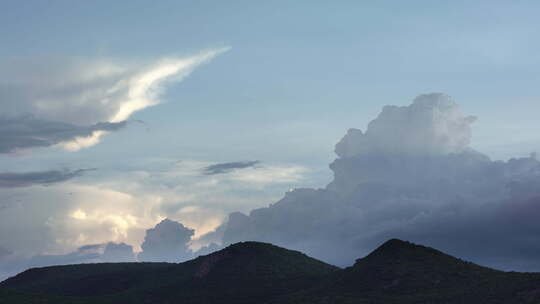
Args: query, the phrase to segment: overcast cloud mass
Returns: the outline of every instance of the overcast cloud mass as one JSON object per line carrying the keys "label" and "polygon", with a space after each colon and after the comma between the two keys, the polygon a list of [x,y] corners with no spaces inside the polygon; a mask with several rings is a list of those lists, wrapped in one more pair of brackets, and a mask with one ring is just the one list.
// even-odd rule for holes
{"label": "overcast cloud mass", "polygon": [[348,265],[389,238],[400,238],[431,246],[481,264],[504,269],[540,271],[538,238],[540,225],[536,218],[540,209],[540,163],[534,156],[503,161],[491,161],[486,155],[469,148],[473,118],[462,114],[457,105],[450,97],[442,94],[419,95],[410,106],[385,106],[377,118],[370,122],[365,133],[353,128],[337,143],[335,151],[338,157],[330,166],[335,175],[333,180],[325,189],[296,189],[286,194],[284,198],[268,207],[254,210],[247,215],[240,213],[231,213],[224,235],[224,243],[228,244],[243,240],[259,240],[301,250],[321,259],[340,265]]}

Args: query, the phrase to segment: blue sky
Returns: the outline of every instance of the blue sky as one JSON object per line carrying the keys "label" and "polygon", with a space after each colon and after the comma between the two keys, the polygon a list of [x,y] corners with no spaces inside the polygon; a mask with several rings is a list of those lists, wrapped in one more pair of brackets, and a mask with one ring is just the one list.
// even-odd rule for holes
{"label": "blue sky", "polygon": [[[332,149],[349,127],[364,129],[386,104],[408,105],[418,94],[436,92],[449,93],[459,104],[463,112],[480,118],[473,124],[472,146],[495,159],[523,156],[540,149],[539,128],[540,95],[538,91],[540,54],[538,13],[540,6],[536,1],[340,1],[162,1],[155,3],[144,1],[2,1],[0,9],[0,100],[9,115],[28,113],[39,116],[21,105],[16,98],[25,94],[14,90],[14,82],[26,89],[29,79],[39,84],[39,77],[55,79],[59,85],[69,80],[62,71],[74,62],[93,67],[99,62],[142,69],[165,58],[189,58],[211,50],[228,49],[196,68],[183,80],[167,82],[161,87],[158,104],[133,113],[126,128],[104,135],[98,144],[74,152],[55,147],[38,148],[0,155],[1,172],[27,172],[64,169],[99,168],[64,184],[0,190],[4,199],[15,196],[29,197],[24,212],[5,215],[10,217],[42,212],[37,198],[57,201],[60,194],[76,191],[103,199],[124,195],[125,204],[143,206],[141,197],[153,202],[151,210],[119,208],[109,212],[119,216],[133,213],[134,221],[112,219],[112,223],[76,224],[63,220],[88,204],[71,198],[42,218],[29,230],[49,229],[40,245],[31,246],[12,240],[0,245],[14,251],[34,253],[66,251],[84,243],[106,241],[107,233],[93,233],[92,225],[104,225],[103,231],[117,226],[133,227],[115,236],[117,241],[139,242],[144,229],[164,217],[188,221],[193,227],[216,227],[229,211],[247,211],[273,202],[291,187],[322,187],[333,178],[327,165],[336,157]],[[212,164],[261,160],[262,170],[217,180],[186,174]],[[51,109],[45,118],[83,125],[98,123],[82,114],[56,114]],[[195,206],[202,209],[186,217],[178,210]],[[1,225],[0,230],[16,232],[27,228]],[[172,185],[187,185],[180,191],[162,190]],[[243,188],[238,186],[250,178],[259,181]],[[221,185],[203,196],[213,182]],[[72,88],[69,97],[86,93]],[[213,221],[203,224],[206,215]]]}
{"label": "blue sky", "polygon": [[[7,61],[14,57],[48,58],[57,57],[103,58],[133,62],[173,55],[191,54],[204,49],[231,46],[232,50],[196,72],[185,82],[169,87],[165,96],[166,104],[135,114],[138,118],[167,129],[174,128],[181,134],[185,144],[192,147],[231,136],[249,139],[251,145],[275,144],[273,151],[293,140],[314,150],[309,157],[304,153],[272,153],[278,161],[314,159],[314,163],[326,162],[332,158],[331,146],[349,126],[364,128],[384,104],[406,104],[419,93],[444,92],[454,97],[465,111],[480,117],[475,127],[475,144],[484,146],[493,157],[502,158],[537,148],[538,144],[528,131],[520,135],[500,121],[519,122],[526,131],[538,127],[532,107],[538,109],[536,85],[539,46],[535,24],[537,3],[531,2],[480,1],[473,3],[462,1],[409,1],[400,5],[392,1],[372,2],[344,1],[337,5],[320,1],[308,2],[269,1],[263,4],[246,1],[223,3],[212,1],[165,1],[153,6],[144,1],[126,3],[103,1],[73,3],[60,1],[37,2],[4,2],[2,12],[1,55]],[[283,134],[278,133],[272,141],[256,139],[264,130],[276,125],[285,127],[294,125]],[[500,136],[515,140],[520,148],[502,147]],[[305,136],[310,129],[319,136]],[[255,158],[260,149],[250,153]],[[223,141],[217,147],[224,150]],[[237,155],[238,151],[231,151],[231,156]]]}

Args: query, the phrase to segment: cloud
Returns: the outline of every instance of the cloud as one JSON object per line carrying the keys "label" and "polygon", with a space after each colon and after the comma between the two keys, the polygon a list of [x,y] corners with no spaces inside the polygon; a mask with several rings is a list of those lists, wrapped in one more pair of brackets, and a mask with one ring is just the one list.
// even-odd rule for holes
{"label": "cloud", "polygon": [[253,210],[248,214],[234,213],[230,215],[223,234],[223,244],[246,240],[265,241],[300,250],[326,261],[340,265],[348,265],[389,238],[401,238],[435,247],[455,255],[492,267],[525,271],[540,271],[540,245],[537,241],[540,233],[540,223],[537,218],[540,207],[540,163],[534,155],[507,161],[494,161],[469,147],[472,117],[462,115],[456,103],[447,96],[439,94],[427,94],[416,98],[412,104],[404,107],[386,106],[378,117],[368,125],[367,131],[351,130],[336,146],[337,159],[330,165],[335,179],[324,189],[301,188],[288,192],[281,200],[266,207]]}
{"label": "cloud", "polygon": [[28,187],[35,185],[48,185],[63,182],[82,175],[87,171],[96,170],[94,169],[80,169],[72,171],[66,169],[64,170],[56,170],[42,171],[19,173],[5,172],[0,174],[0,188]]}
{"label": "cloud", "polygon": [[131,262],[135,261],[135,256],[133,251],[133,247],[124,243],[116,243],[110,242],[105,245],[104,251],[100,259],[105,262]]}
{"label": "cloud", "polygon": [[154,228],[147,230],[145,240],[141,246],[142,251],[138,256],[139,261],[165,262],[178,262],[186,260],[192,256],[192,252],[188,249],[188,244],[194,234],[194,230],[185,227],[180,223],[167,219],[165,219],[157,224]]}
{"label": "cloud", "polygon": [[[100,170],[85,179],[72,179],[62,183],[51,184],[47,187],[25,187],[2,188],[0,192],[0,203],[9,206],[0,212],[0,246],[24,256],[61,255],[88,244],[124,243],[133,247],[134,252],[140,252],[146,230],[166,218],[179,222],[195,231],[188,243],[187,255],[191,257],[190,250],[197,250],[212,243],[221,243],[222,231],[211,233],[223,223],[228,213],[237,210],[246,211],[279,199],[287,189],[297,186],[306,181],[308,172],[306,168],[288,164],[267,164],[263,167],[236,170],[228,174],[202,175],[200,169],[216,162],[187,159],[178,164],[174,158],[163,158],[147,160],[131,159],[100,160],[100,167],[109,168],[113,165],[116,170]],[[9,266],[7,261],[0,261],[0,268]]]}
{"label": "cloud", "polygon": [[27,256],[15,254],[12,254],[5,259],[0,264],[0,281],[16,274],[26,269],[36,267],[43,267],[57,265],[77,264],[84,263],[92,263],[101,262],[101,253],[103,250],[103,245],[99,244],[95,244],[81,247],[74,251],[66,254],[59,254],[55,255],[51,254],[43,254],[32,256]]}
{"label": "cloud", "polygon": [[335,150],[336,154],[341,157],[352,157],[367,154],[416,154],[427,155],[455,153],[463,152],[468,147],[471,137],[470,124],[477,119],[473,116],[463,116],[456,102],[446,95],[438,93],[419,95],[410,106],[385,106],[377,118],[369,123],[368,128],[365,134],[359,129],[350,129],[343,139],[336,145]]}
{"label": "cloud", "polygon": [[250,168],[254,167],[260,163],[260,161],[247,161],[245,162],[234,162],[220,163],[208,166],[203,169],[203,173],[207,175],[211,175],[228,173],[234,170],[241,169]]}
{"label": "cloud", "polygon": [[28,261],[27,267],[42,267],[54,265],[78,264],[83,263],[88,263],[99,262],[103,248],[101,244],[95,245],[89,245],[83,246],[79,248],[75,251],[67,254],[57,255],[40,255],[32,256]]}
{"label": "cloud", "polygon": [[12,252],[2,247],[0,247],[0,260],[1,260],[6,257],[12,254]]}
{"label": "cloud", "polygon": [[39,119],[31,115],[24,115],[9,118],[7,117],[0,117],[0,153],[11,153],[21,149],[37,147],[46,147],[58,144],[66,144],[69,142],[75,142],[80,138],[91,137],[99,132],[114,131],[122,128],[126,125],[125,121],[114,123],[104,122],[98,123],[88,126],[80,126],[62,122]]}
{"label": "cloud", "polygon": [[[64,254],[43,254],[27,257],[14,255],[12,252],[6,251],[9,254],[4,257],[5,263],[0,263],[0,281],[26,269],[34,267],[42,267],[58,265],[78,264],[85,263],[118,262],[134,262],[135,260],[132,246],[122,243],[116,243],[110,242],[105,244],[92,244],[79,247],[75,251]],[[2,259],[2,252],[0,249],[0,262]]]}
{"label": "cloud", "polygon": [[[4,63],[0,66],[3,72],[0,76],[0,97],[3,101],[4,114],[14,119],[0,118],[0,130],[8,130],[0,132],[1,145],[0,152],[6,153],[15,149],[58,144],[69,150],[76,150],[96,144],[105,133],[120,129],[134,112],[159,104],[166,84],[172,81],[181,81],[186,77],[198,66],[209,61],[219,54],[225,52],[229,48],[222,48],[201,52],[193,56],[164,58],[148,64],[118,64],[103,60],[85,61],[71,59],[63,60],[44,60],[36,62],[16,62]],[[20,116],[22,113],[31,113],[35,116]],[[37,128],[46,127],[43,131]]]}

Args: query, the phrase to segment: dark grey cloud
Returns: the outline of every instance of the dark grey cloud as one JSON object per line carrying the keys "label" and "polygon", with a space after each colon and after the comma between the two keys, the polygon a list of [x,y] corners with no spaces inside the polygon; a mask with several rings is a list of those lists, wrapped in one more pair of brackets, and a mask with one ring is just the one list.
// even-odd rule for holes
{"label": "dark grey cloud", "polygon": [[194,230],[186,227],[180,223],[168,219],[164,219],[153,228],[146,231],[146,235],[144,241],[141,246],[142,250],[138,256],[139,261],[164,262],[178,262],[186,260],[192,257],[192,252],[188,247],[188,243],[194,234]]}
{"label": "dark grey cloud", "polygon": [[102,244],[88,244],[90,245],[85,245],[78,248],[77,251],[81,252],[85,252],[94,250],[98,250],[102,249],[104,245]]}
{"label": "dark grey cloud", "polygon": [[234,170],[247,168],[254,167],[260,163],[260,161],[248,161],[244,162],[234,162],[220,163],[208,166],[203,169],[203,173],[206,175],[211,175],[228,173]]}
{"label": "dark grey cloud", "polygon": [[82,126],[69,123],[41,119],[37,118],[32,115],[22,115],[24,116],[4,117],[0,117],[0,153],[10,153],[22,149],[51,146],[59,143],[72,141],[78,137],[88,137],[99,131],[115,131],[121,129],[126,125],[126,121],[116,123],[102,122],[87,126]]}
{"label": "dark grey cloud", "polygon": [[20,173],[8,172],[0,173],[0,188],[4,188],[27,187],[35,185],[46,185],[63,182],[82,175],[88,171],[97,170],[95,169],[86,169],[70,170],[64,169],[66,170],[56,170],[40,171]]}
{"label": "dark grey cloud", "polygon": [[269,242],[303,251],[321,259],[340,265],[348,265],[389,238],[400,238],[432,246],[463,258],[496,268],[525,271],[540,271],[540,220],[540,164],[535,155],[503,161],[494,161],[467,146],[471,135],[470,124],[474,118],[462,115],[456,103],[447,96],[439,94],[420,95],[409,107],[386,106],[378,117],[369,124],[366,132],[354,129],[349,131],[336,146],[337,159],[329,166],[334,173],[334,180],[324,189],[297,189],[286,194],[284,198],[268,207],[254,210],[248,214],[234,213],[230,215],[223,238],[224,245],[244,240],[256,240]]}

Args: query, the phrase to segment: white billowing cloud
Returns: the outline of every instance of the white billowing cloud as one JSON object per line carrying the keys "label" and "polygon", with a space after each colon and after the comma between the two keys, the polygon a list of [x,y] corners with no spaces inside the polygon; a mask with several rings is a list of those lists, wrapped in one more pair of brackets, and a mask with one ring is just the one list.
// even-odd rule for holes
{"label": "white billowing cloud", "polygon": [[365,133],[357,129],[350,129],[343,139],[336,145],[335,150],[336,154],[341,157],[353,157],[368,154],[421,154],[438,155],[452,153],[459,153],[467,150],[471,137],[470,125],[476,118],[472,116],[464,116],[459,109],[457,103],[445,94],[434,93],[418,96],[410,106],[385,106],[377,118],[369,123],[368,128]]}
{"label": "white billowing cloud", "polygon": [[[174,81],[181,81],[198,66],[209,61],[219,54],[225,52],[229,48],[223,48],[204,51],[192,56],[161,59],[151,64],[127,64],[123,65],[105,61],[82,62],[75,60],[4,64],[5,75],[0,75],[0,98],[5,101],[4,114],[14,116],[30,113],[42,121],[53,123],[63,123],[69,126],[92,126],[101,123],[117,124],[124,123],[135,112],[160,103],[160,97],[167,82]],[[96,144],[101,136],[110,131],[105,128],[81,127],[70,133],[72,137],[66,137],[66,132],[60,135],[54,134],[56,138],[63,136],[58,144],[67,150],[75,150]]]}
{"label": "white billowing cloud", "polygon": [[19,255],[58,254],[72,251],[76,248],[89,244],[99,244],[111,241],[116,242],[125,242],[138,248],[144,237],[144,230],[152,226],[162,218],[158,207],[161,201],[161,197],[151,194],[140,193],[136,195],[98,185],[84,185],[67,182],[63,184],[56,184],[46,187],[40,186],[5,189],[0,194],[2,201],[6,202],[6,208],[0,212],[0,237],[3,241],[3,246]]}
{"label": "white billowing cloud", "polygon": [[248,214],[232,213],[223,229],[223,244],[247,240],[265,241],[300,250],[326,261],[340,265],[348,265],[389,238],[401,238],[435,247],[450,253],[488,266],[525,271],[540,271],[540,245],[537,241],[540,230],[540,163],[534,155],[505,162],[491,160],[486,156],[469,148],[471,118],[461,114],[457,105],[448,97],[439,93],[419,96],[410,106],[402,107],[385,106],[378,118],[371,122],[365,134],[358,130],[351,130],[336,146],[337,158],[330,166],[334,173],[334,179],[325,189],[297,189],[286,194],[284,198],[264,208],[254,209]]}
{"label": "white billowing cloud", "polygon": [[180,223],[168,219],[164,219],[153,228],[147,230],[146,233],[145,239],[141,246],[142,250],[137,257],[140,261],[163,262],[178,262],[186,260],[192,256],[192,252],[188,249],[188,244],[194,234],[194,230],[186,227]]}

